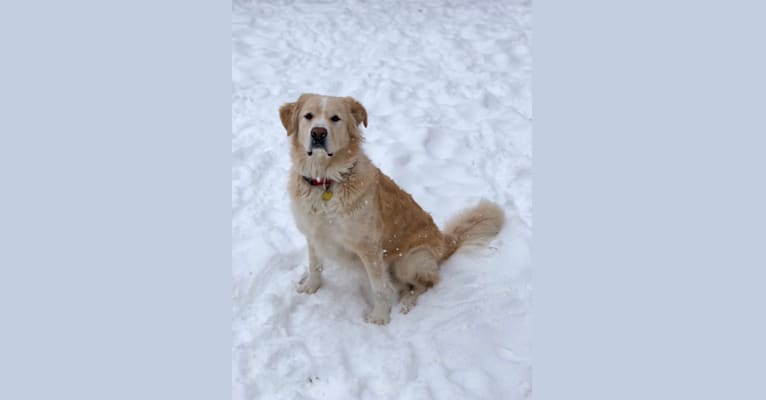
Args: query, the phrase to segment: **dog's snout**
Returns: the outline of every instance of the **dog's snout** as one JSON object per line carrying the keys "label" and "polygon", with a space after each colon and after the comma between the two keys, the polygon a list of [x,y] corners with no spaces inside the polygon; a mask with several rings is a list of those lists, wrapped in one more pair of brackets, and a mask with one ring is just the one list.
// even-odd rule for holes
{"label": "dog's snout", "polygon": [[[310,132],[311,136],[310,145],[310,149],[319,148],[324,149],[331,158],[333,154],[329,152],[327,145],[327,140],[328,132],[326,128],[322,127],[313,127]],[[306,152],[310,156],[314,153],[310,150]]]}
{"label": "dog's snout", "polygon": [[327,129],[322,127],[315,127],[311,129],[311,136],[313,139],[317,139],[322,140],[320,139],[325,139],[327,135]]}

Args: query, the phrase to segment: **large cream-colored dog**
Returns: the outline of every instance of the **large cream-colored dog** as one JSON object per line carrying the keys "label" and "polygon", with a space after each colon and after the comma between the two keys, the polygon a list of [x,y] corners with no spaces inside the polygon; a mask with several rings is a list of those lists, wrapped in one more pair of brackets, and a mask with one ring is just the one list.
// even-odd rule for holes
{"label": "large cream-colored dog", "polygon": [[359,124],[367,125],[367,112],[359,102],[350,97],[337,97],[303,94],[294,102],[285,104],[279,109],[281,121],[291,139],[292,167],[289,186],[293,212],[297,226],[307,239],[309,260],[308,271],[299,284],[298,292],[314,293],[320,286],[324,259],[347,265],[363,267],[367,272],[373,296],[373,307],[365,317],[367,322],[386,325],[390,319],[390,311],[398,292],[402,312],[406,314],[416,303],[418,296],[438,282],[438,266],[461,246],[467,244],[484,245],[499,232],[504,221],[504,213],[496,204],[484,201],[454,217],[441,232],[430,217],[411,197],[376,167],[363,152]]}

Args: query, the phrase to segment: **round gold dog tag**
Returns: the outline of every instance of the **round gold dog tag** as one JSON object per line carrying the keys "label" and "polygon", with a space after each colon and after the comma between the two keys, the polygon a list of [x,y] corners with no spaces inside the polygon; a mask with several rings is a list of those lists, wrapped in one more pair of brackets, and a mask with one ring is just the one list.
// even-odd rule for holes
{"label": "round gold dog tag", "polygon": [[324,201],[328,201],[329,200],[333,197],[333,193],[332,192],[328,190],[323,193],[322,198]]}

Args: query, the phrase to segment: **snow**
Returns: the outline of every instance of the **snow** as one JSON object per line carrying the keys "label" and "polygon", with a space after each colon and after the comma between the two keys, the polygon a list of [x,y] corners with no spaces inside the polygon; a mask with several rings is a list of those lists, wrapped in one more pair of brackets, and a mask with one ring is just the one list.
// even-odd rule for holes
{"label": "snow", "polygon": [[[234,2],[232,13],[232,262],[233,288],[232,347],[232,387],[234,399],[523,399],[531,396],[531,120],[531,38],[529,2],[499,1],[305,1]],[[484,197],[499,203],[507,213],[507,224],[488,249],[458,252],[441,266],[441,283],[421,296],[417,306],[406,316],[393,309],[391,323],[383,327],[363,322],[365,273],[328,265],[323,274],[323,286],[313,295],[298,294],[294,288],[308,264],[305,240],[294,226],[286,190],[289,165],[287,138],[278,118],[278,107],[305,92],[356,97],[368,110],[369,127],[364,130],[365,150],[375,164],[411,194],[441,227],[448,217]]]}

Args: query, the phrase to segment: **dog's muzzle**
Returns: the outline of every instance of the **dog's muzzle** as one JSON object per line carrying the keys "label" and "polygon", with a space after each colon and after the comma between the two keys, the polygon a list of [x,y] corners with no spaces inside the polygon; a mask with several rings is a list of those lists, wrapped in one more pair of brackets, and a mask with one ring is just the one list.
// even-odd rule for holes
{"label": "dog's muzzle", "polygon": [[313,149],[318,148],[324,149],[328,156],[332,156],[333,154],[328,152],[326,147],[327,129],[322,127],[315,127],[311,129],[311,143],[310,150],[306,152],[310,157],[313,153]]}

